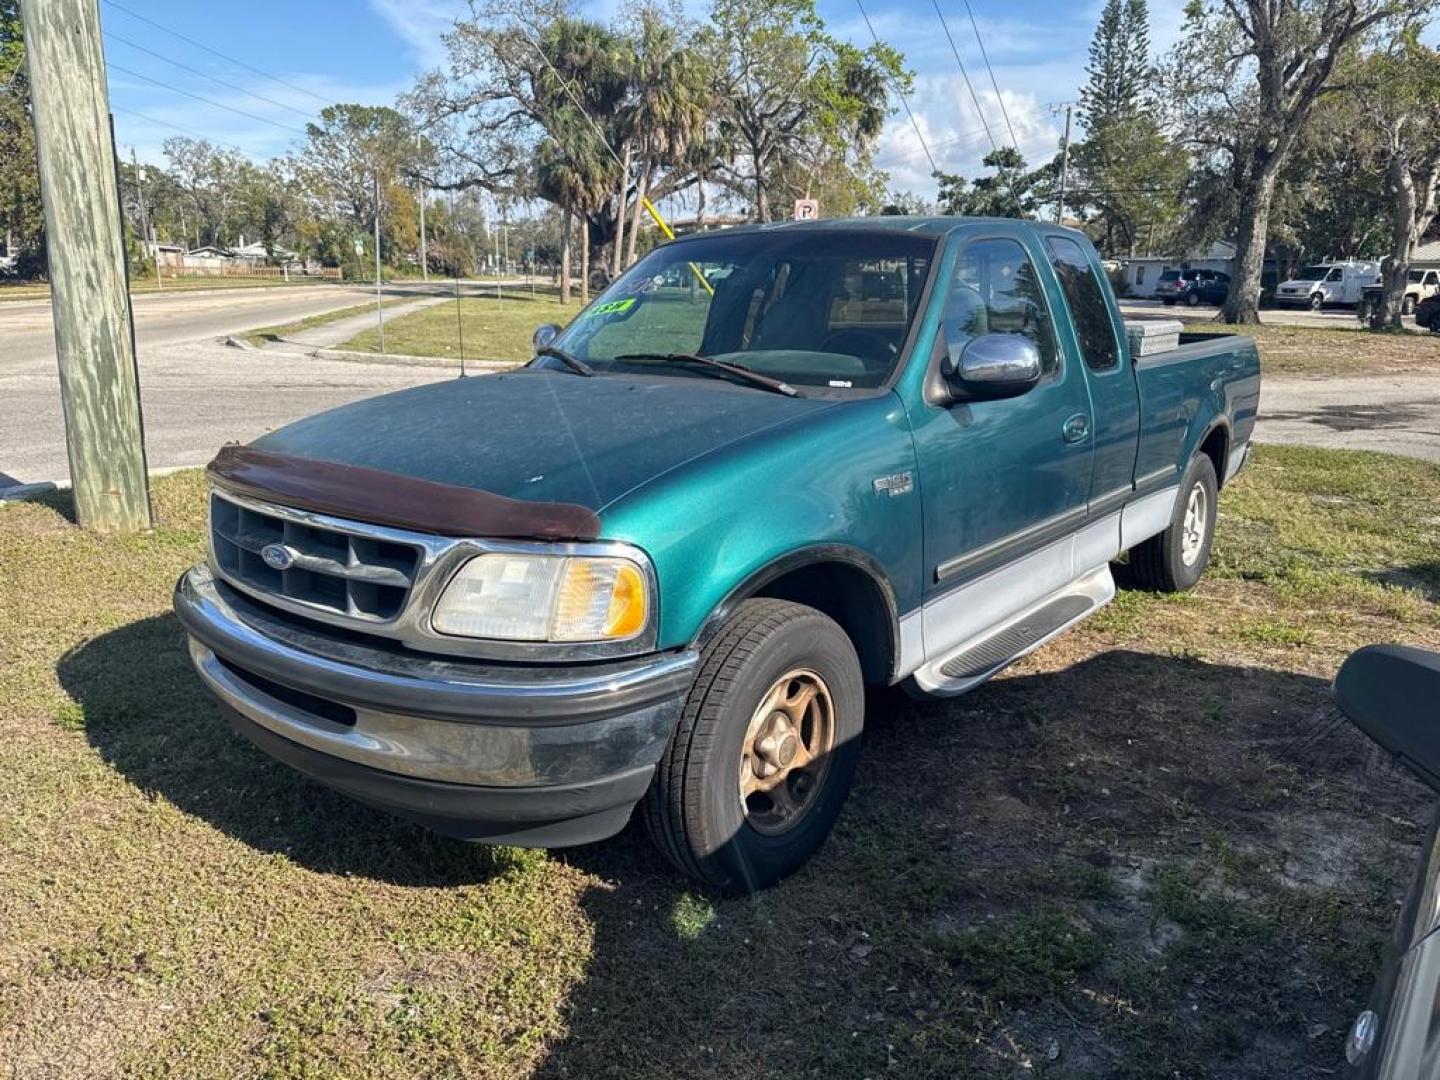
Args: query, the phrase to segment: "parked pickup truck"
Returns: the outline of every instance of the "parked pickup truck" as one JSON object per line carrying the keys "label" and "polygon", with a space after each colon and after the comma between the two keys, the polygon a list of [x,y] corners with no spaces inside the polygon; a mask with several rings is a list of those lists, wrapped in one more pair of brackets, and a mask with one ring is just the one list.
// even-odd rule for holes
{"label": "parked pickup truck", "polygon": [[[1415,268],[1409,270],[1401,302],[1401,314],[1407,316],[1415,314],[1419,304],[1425,300],[1440,294],[1440,270]],[[1384,288],[1381,283],[1365,286],[1362,295],[1362,318],[1368,321],[1383,303]]]}
{"label": "parked pickup truck", "polygon": [[537,358],[513,373],[450,380],[350,404],[221,451],[210,467],[210,558],[180,579],[174,600],[197,668],[242,732],[272,756],[353,797],[461,838],[548,847],[595,841],[620,831],[638,805],[652,838],[680,869],[721,889],[757,889],[800,867],[832,829],[857,766],[867,689],[902,683],[917,694],[948,696],[969,690],[1113,598],[1112,562],[1128,556],[1127,574],[1144,589],[1187,590],[1207,568],[1220,489],[1245,463],[1260,389],[1256,347],[1247,337],[1192,335],[1172,350],[1135,359],[1096,253],[1081,233],[1015,220],[883,218],[748,227],[687,237],[650,252],[565,327],[537,330]]}

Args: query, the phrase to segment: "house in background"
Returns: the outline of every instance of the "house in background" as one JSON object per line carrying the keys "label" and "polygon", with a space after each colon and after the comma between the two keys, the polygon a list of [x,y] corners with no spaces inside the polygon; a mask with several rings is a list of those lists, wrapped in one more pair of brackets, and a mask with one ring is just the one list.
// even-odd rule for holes
{"label": "house in background", "polygon": [[1424,270],[1433,269],[1440,270],[1440,238],[1419,245],[1414,252],[1411,263],[1411,268]]}
{"label": "house in background", "polygon": [[298,260],[298,254],[279,246],[274,246],[273,251],[267,251],[265,245],[261,242],[257,241],[247,244],[242,233],[239,238],[239,244],[229,252],[234,258],[256,262],[264,262],[271,259],[286,263],[292,263]]}
{"label": "house in background", "polygon": [[1152,255],[1133,256],[1121,259],[1122,271],[1123,295],[1136,298],[1152,298],[1155,294],[1155,286],[1165,270],[1198,269],[1213,270],[1228,274],[1233,274],[1236,252],[1235,245],[1224,241],[1214,241],[1206,251],[1185,256],[1172,255],[1168,256]]}

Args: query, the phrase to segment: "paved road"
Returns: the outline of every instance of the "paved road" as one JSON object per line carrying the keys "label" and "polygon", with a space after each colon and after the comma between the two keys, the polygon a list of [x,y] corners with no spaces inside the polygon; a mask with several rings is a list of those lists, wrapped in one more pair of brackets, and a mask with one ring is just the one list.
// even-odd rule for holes
{"label": "paved road", "polygon": [[1369,449],[1440,462],[1440,373],[1316,378],[1270,378],[1264,382],[1255,437],[1258,442],[1284,443],[1344,449]]}
{"label": "paved road", "polygon": [[[1266,324],[1348,329],[1359,328],[1358,312],[1350,308],[1330,308],[1320,312],[1313,312],[1303,308],[1288,308],[1268,307],[1261,310],[1261,321]],[[1128,318],[1181,318],[1187,320],[1206,320],[1215,318],[1219,312],[1219,307],[1203,305],[1192,308],[1185,306],[1166,306],[1159,300],[1121,299],[1120,305],[1123,315]],[[1413,327],[1413,318],[1406,317],[1405,322]]]}
{"label": "paved road", "polygon": [[[318,361],[311,358],[234,349],[219,343],[223,335],[363,303],[369,295],[362,289],[312,286],[293,290],[245,290],[138,297],[135,302],[140,376],[149,466],[157,468],[204,464],[222,441],[250,439],[291,420],[350,400],[454,375],[450,368],[410,368]],[[17,301],[0,304],[0,490],[13,484],[65,480],[68,468],[48,302]]]}
{"label": "paved road", "polygon": [[[154,468],[202,465],[222,441],[251,439],[293,419],[355,399],[456,375],[453,366],[407,367],[319,360],[292,354],[238,350],[218,343],[223,335],[352,305],[369,298],[365,289],[317,287],[301,289],[138,297],[136,311],[149,466]],[[1336,378],[1270,378],[1264,385],[1257,441],[1380,450],[1440,462],[1440,374]],[[0,303],[0,490],[14,483],[64,480],[68,474],[48,304],[43,302]],[[1296,319],[1317,319],[1313,314],[1284,313]],[[387,319],[409,308],[387,309]]]}

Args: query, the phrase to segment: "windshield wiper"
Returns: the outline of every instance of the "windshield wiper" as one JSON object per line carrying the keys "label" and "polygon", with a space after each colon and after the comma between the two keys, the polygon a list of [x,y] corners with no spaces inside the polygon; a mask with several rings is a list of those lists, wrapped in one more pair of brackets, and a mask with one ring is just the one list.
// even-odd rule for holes
{"label": "windshield wiper", "polygon": [[554,346],[546,345],[535,349],[536,355],[553,357],[563,362],[569,369],[582,376],[591,377],[596,375],[595,370],[588,364],[568,351]]}
{"label": "windshield wiper", "polygon": [[799,396],[799,392],[788,383],[768,377],[743,366],[692,353],[631,353],[615,356],[616,361],[636,361],[653,360],[669,363],[683,363],[696,364],[732,375],[750,384],[791,397]]}

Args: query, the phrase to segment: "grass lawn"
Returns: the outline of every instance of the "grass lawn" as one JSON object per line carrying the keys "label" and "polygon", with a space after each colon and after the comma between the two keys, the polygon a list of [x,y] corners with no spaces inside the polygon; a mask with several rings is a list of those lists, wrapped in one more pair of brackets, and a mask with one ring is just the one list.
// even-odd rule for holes
{"label": "grass lawn", "polygon": [[1267,448],[1223,497],[1215,566],[1196,593],[1170,598],[1132,592],[993,683],[959,700],[916,703],[888,693],[872,698],[858,783],[833,838],[805,872],[754,900],[720,900],[690,888],[661,865],[637,833],[566,854],[487,849],[445,840],[349,802],[274,764],[233,734],[192,673],[168,602],[172,581],[203,549],[203,481],[197,472],[156,481],[159,528],[144,537],[94,537],[71,525],[63,498],[0,506],[0,880],[0,1056],[18,1076],[515,1077],[1320,1077],[1339,1068],[1344,1029],[1364,999],[1422,835],[1431,800],[1336,717],[1326,684],[1348,649],[1379,639],[1440,646],[1440,468],[1371,454]]}
{"label": "grass lawn", "polygon": [[[200,277],[181,279],[166,278],[162,288],[158,288],[153,277],[131,280],[131,294],[138,294],[271,287],[301,287],[314,284],[338,284],[330,279],[296,277],[287,282],[280,278],[222,278]],[[0,283],[0,300],[47,299],[50,293],[48,283]]]}
{"label": "grass lawn", "polygon": [[1187,320],[1189,328],[1198,331],[1248,334],[1256,338],[1263,371],[1269,375],[1357,375],[1401,373],[1440,368],[1440,334],[1415,332],[1397,333],[1368,331],[1358,326],[1336,328],[1264,324],[1250,327],[1234,327],[1206,320]]}
{"label": "grass lawn", "polygon": [[[547,322],[566,324],[582,309],[577,294],[568,306],[561,306],[553,289],[537,287],[533,298],[526,287],[502,287],[499,299],[493,292],[477,295],[471,285],[457,305],[453,303],[440,304],[385,324],[385,347],[391,353],[459,359],[462,340],[466,359],[507,360],[528,361],[533,354],[531,341],[534,329]],[[339,347],[355,351],[379,352],[378,333],[370,328]]]}
{"label": "grass lawn", "polygon": [[[283,324],[265,327],[246,332],[241,336],[245,341],[258,346],[280,341],[294,334],[356,316],[375,312],[375,302],[370,302],[309,316]],[[383,308],[415,303],[418,297],[406,296],[384,299],[380,302]]]}
{"label": "grass lawn", "polygon": [[[386,346],[389,352],[459,359],[461,334],[467,358],[524,361],[532,357],[531,336],[535,328],[545,322],[566,323],[581,310],[577,297],[569,307],[561,307],[551,288],[531,298],[525,290],[504,290],[502,300],[491,294],[469,294],[459,302],[463,328],[457,325],[456,305],[446,303],[396,320],[386,325]],[[1267,375],[1350,375],[1399,373],[1440,368],[1440,335],[1372,333],[1359,328],[1320,328],[1273,325],[1231,327],[1206,320],[1188,320],[1191,329],[1203,332],[1248,333],[1257,338],[1263,370]],[[378,337],[369,329],[341,347],[358,351],[378,352]]]}

